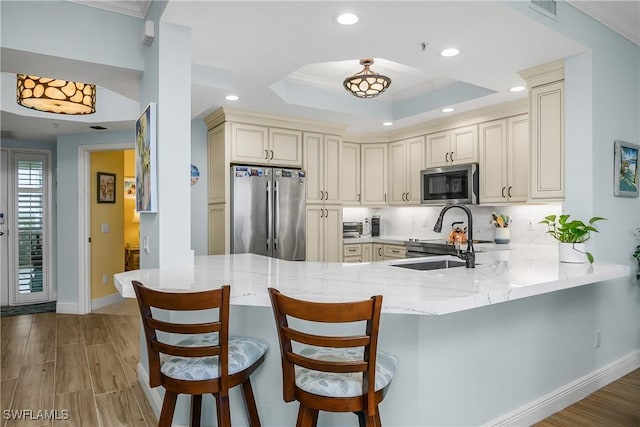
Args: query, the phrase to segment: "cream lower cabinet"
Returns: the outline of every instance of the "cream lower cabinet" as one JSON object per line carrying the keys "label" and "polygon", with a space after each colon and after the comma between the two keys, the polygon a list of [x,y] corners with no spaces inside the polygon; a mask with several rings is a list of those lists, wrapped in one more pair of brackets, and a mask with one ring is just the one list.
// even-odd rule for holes
{"label": "cream lower cabinet", "polygon": [[344,244],[343,249],[343,262],[372,262],[372,243],[365,243],[363,244]]}
{"label": "cream lower cabinet", "polygon": [[306,199],[307,203],[338,204],[342,202],[342,181],[341,177],[342,173],[342,140],[339,136],[305,132],[303,137],[304,139],[304,155],[303,168],[306,174]]}
{"label": "cream lower cabinet", "polygon": [[388,185],[389,193],[389,205],[420,205],[420,172],[425,166],[425,140],[423,136],[418,137],[396,142],[389,144],[389,181]]}
{"label": "cream lower cabinet", "polygon": [[528,114],[517,116],[479,124],[480,172],[480,203],[519,202],[524,202],[528,199],[529,183],[529,145]]}
{"label": "cream lower cabinet", "polygon": [[361,192],[361,206],[387,206],[387,173],[388,151],[388,144],[361,144],[361,178],[360,182]]}
{"label": "cream lower cabinet", "polygon": [[313,261],[341,262],[343,253],[342,236],[342,206],[318,205],[307,205],[306,210],[306,261]]}
{"label": "cream lower cabinet", "polygon": [[478,162],[478,125],[472,125],[432,134],[426,136],[426,167],[439,167]]}
{"label": "cream lower cabinet", "polygon": [[390,260],[397,259],[401,259],[406,258],[406,247],[402,245],[372,243],[372,261]]}
{"label": "cream lower cabinet", "polygon": [[209,229],[208,240],[208,255],[221,255],[227,253],[228,246],[226,243],[229,239],[229,228],[226,223],[226,214],[227,204],[224,203],[220,204],[211,204],[208,208],[208,225]]}
{"label": "cream lower cabinet", "polygon": [[372,245],[372,261],[380,261],[384,259],[384,244],[374,243]]}
{"label": "cream lower cabinet", "polygon": [[360,206],[361,200],[361,187],[360,183],[361,167],[360,144],[344,142],[342,145],[342,200],[344,206]]}
{"label": "cream lower cabinet", "polygon": [[302,167],[302,132],[297,130],[273,128],[242,123],[231,123],[231,161],[238,163],[264,164],[281,166]]}
{"label": "cream lower cabinet", "polygon": [[564,199],[564,166],[565,162],[564,143],[564,80],[534,87],[530,91],[531,137],[531,171],[530,200],[543,200],[547,199],[558,200]]}

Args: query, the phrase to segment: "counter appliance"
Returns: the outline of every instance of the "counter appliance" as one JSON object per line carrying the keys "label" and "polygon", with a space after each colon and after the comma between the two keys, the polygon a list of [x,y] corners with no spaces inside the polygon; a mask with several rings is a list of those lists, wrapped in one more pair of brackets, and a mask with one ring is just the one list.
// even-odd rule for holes
{"label": "counter appliance", "polygon": [[371,219],[371,236],[373,237],[380,236],[380,216],[376,215],[373,215]]}
{"label": "counter appliance", "polygon": [[306,253],[305,206],[305,174],[302,170],[276,168],[257,166],[231,166],[231,253],[251,253],[289,260],[305,260]]}
{"label": "counter appliance", "polygon": [[479,204],[479,168],[477,163],[471,164],[433,168],[429,168],[421,171],[421,204]]}
{"label": "counter appliance", "polygon": [[343,222],[343,238],[356,238],[360,237],[363,233],[363,226],[362,222]]}

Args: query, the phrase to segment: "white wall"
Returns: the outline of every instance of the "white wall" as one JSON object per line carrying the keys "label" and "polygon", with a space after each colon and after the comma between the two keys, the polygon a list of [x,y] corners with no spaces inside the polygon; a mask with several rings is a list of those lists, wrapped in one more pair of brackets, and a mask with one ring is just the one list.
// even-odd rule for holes
{"label": "white wall", "polygon": [[200,178],[198,183],[191,186],[191,247],[194,251],[196,255],[208,255],[208,249],[208,162],[207,127],[202,119],[193,119],[191,123],[191,163],[200,169]]}

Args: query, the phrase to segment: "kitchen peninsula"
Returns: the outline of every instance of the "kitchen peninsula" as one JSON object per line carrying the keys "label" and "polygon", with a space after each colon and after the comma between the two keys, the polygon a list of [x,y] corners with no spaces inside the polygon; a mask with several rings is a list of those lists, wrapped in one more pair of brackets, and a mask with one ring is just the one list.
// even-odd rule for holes
{"label": "kitchen peninsula", "polygon": [[[385,426],[478,425],[490,422],[565,385],[561,380],[542,382],[531,379],[554,374],[542,371],[546,358],[557,358],[559,363],[584,342],[576,338],[573,344],[562,341],[564,334],[571,334],[590,291],[582,291],[583,285],[598,284],[586,288],[617,286],[615,279],[629,277],[630,271],[627,266],[612,264],[559,264],[555,245],[479,252],[475,269],[455,268],[427,271],[416,271],[396,266],[417,259],[355,264],[312,262],[292,262],[248,254],[197,257],[193,267],[129,271],[114,276],[121,296],[134,298],[131,280],[139,280],[153,288],[184,291],[207,289],[229,283],[232,290],[231,333],[265,338],[270,344],[264,367],[257,371],[253,382],[262,423],[266,426],[292,425],[296,417],[297,405],[283,403],[281,396],[280,357],[267,288],[273,287],[298,298],[320,301],[340,301],[365,299],[374,294],[384,295],[379,347],[400,356],[399,371],[381,408],[382,421]],[[319,425],[356,425],[350,414],[321,414]],[[232,394],[233,425],[247,425],[239,395]],[[138,372],[141,383],[148,393],[145,353],[143,348]],[[176,416],[176,423],[187,425],[186,403]],[[205,419],[214,419],[211,401],[205,400]],[[155,389],[149,394],[156,408],[160,401]],[[549,346],[545,355],[533,350],[541,346]]]}

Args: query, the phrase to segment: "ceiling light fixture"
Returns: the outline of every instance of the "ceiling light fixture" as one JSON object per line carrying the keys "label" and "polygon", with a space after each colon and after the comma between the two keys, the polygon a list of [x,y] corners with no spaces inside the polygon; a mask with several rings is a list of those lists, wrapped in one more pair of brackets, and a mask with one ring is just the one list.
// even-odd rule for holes
{"label": "ceiling light fixture", "polygon": [[441,51],[440,55],[444,57],[452,57],[457,56],[460,52],[458,49],[454,48],[448,48]]}
{"label": "ceiling light fixture", "polygon": [[352,25],[358,22],[360,18],[356,15],[352,13],[344,13],[339,15],[336,19],[337,22],[342,25],[349,26],[347,25]]}
{"label": "ceiling light fixture", "polygon": [[231,101],[235,101],[239,100],[239,97],[236,95],[227,95],[225,98],[226,100]]}
{"label": "ceiling light fixture", "polygon": [[388,122],[383,122],[382,125],[385,126],[393,126],[394,123],[390,121],[386,121]]}
{"label": "ceiling light fixture", "polygon": [[509,89],[510,92],[520,92],[525,90],[525,87],[523,86],[514,86]]}
{"label": "ceiling light fixture", "polygon": [[90,84],[22,74],[17,74],[17,103],[24,107],[51,113],[77,115],[91,114],[95,112],[96,92],[96,85]]}
{"label": "ceiling light fixture", "polygon": [[360,60],[360,64],[364,66],[363,70],[356,74],[347,78],[343,81],[343,85],[348,92],[359,98],[372,98],[377,96],[384,92],[391,84],[391,80],[389,77],[375,73],[368,68],[375,62],[372,58],[365,58]]}
{"label": "ceiling light fixture", "polygon": [[447,108],[443,108],[441,111],[445,113],[449,113],[455,111],[455,109],[451,107],[445,107]]}

